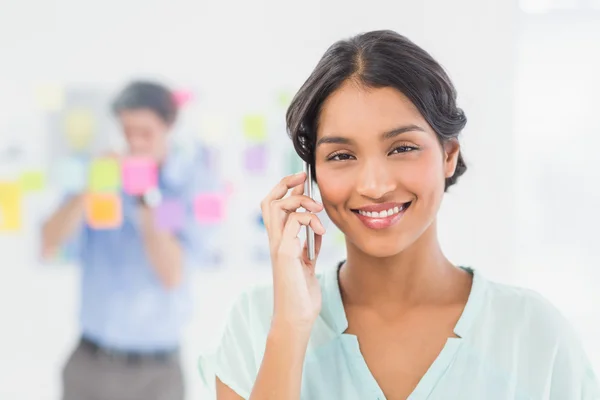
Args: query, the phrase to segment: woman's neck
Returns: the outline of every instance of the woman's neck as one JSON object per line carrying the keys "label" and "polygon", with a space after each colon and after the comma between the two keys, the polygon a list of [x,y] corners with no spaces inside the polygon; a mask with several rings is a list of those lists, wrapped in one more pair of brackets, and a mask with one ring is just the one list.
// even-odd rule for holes
{"label": "woman's neck", "polygon": [[458,297],[463,298],[465,288],[469,291],[466,273],[454,267],[442,252],[437,237],[435,222],[411,246],[395,256],[386,258],[378,258],[367,255],[355,246],[348,244],[347,260],[340,270],[340,285],[345,305],[373,308],[409,309],[421,305],[446,304],[453,301]]}

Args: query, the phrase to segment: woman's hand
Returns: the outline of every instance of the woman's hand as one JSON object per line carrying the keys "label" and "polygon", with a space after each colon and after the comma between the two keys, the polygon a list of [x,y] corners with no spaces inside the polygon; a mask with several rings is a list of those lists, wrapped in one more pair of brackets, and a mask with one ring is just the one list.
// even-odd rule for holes
{"label": "woman's hand", "polygon": [[[262,214],[269,239],[273,273],[274,295],[274,304],[273,325],[295,330],[299,333],[309,333],[321,309],[321,291],[315,273],[315,266],[325,229],[315,213],[322,210],[323,206],[307,196],[303,195],[306,173],[302,172],[282,179],[261,203]],[[306,244],[302,245],[298,235],[302,227],[310,225],[315,233],[315,260],[309,261]],[[303,208],[309,212],[296,212],[299,207]],[[285,197],[291,188],[291,194]]]}

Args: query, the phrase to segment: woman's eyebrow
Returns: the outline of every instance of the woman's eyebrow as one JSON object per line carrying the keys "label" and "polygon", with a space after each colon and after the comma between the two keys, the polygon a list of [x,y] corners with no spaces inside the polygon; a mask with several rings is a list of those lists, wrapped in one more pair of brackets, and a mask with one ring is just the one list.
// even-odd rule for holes
{"label": "woman's eyebrow", "polygon": [[[393,129],[389,131],[385,132],[381,135],[382,140],[386,140],[390,139],[407,132],[413,131],[417,131],[426,132],[423,128],[413,124],[402,126]],[[354,140],[341,136],[337,136],[324,136],[319,139],[315,147],[317,147],[322,144],[352,144]]]}
{"label": "woman's eyebrow", "polygon": [[425,132],[425,130],[417,125],[413,124],[409,124],[409,125],[402,126],[389,131],[382,134],[382,139],[385,140],[393,138],[401,134],[408,132],[414,131],[418,131]]}

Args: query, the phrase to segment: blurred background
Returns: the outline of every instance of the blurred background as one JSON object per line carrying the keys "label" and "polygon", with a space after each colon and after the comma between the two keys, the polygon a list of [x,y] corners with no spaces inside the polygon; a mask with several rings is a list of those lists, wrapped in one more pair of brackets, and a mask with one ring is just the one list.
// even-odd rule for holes
{"label": "blurred background", "polygon": [[[600,0],[515,0],[329,1],[306,0],[302,2],[263,0],[225,2],[176,0],[78,1],[0,0],[0,367],[0,399],[58,400],[61,369],[78,338],[79,268],[66,250],[43,262],[40,257],[40,224],[55,208],[66,187],[77,180],[73,165],[74,155],[94,156],[123,146],[119,127],[110,112],[110,101],[125,84],[136,79],[158,80],[173,88],[182,112],[173,136],[173,146],[183,151],[200,148],[209,171],[221,188],[197,223],[214,231],[207,262],[197,266],[193,275],[194,314],[184,334],[182,349],[188,399],[209,398],[195,371],[198,354],[216,346],[227,310],[238,293],[249,284],[270,279],[266,234],[261,224],[259,202],[281,176],[302,169],[285,131],[284,116],[287,104],[329,45],[341,38],[372,29],[394,29],[428,50],[449,71],[469,120],[463,135],[463,148],[470,170],[446,197],[439,220],[443,248],[455,263],[475,267],[490,279],[533,288],[552,301],[573,322],[596,369],[600,371],[600,296],[596,279],[600,279],[600,259],[596,244],[600,222],[600,171],[596,156],[600,140],[600,100]],[[344,245],[330,223],[319,265],[329,265],[343,258]]]}

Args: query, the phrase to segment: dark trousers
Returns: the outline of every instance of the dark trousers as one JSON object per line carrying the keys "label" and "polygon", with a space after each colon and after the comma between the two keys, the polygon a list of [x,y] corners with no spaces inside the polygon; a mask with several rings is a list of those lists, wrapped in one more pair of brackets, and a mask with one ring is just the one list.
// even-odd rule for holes
{"label": "dark trousers", "polygon": [[184,400],[184,380],[178,356],[161,358],[141,357],[130,357],[123,355],[106,353],[83,341],[76,348],[65,365],[62,376],[63,380],[63,395],[62,400]]}

